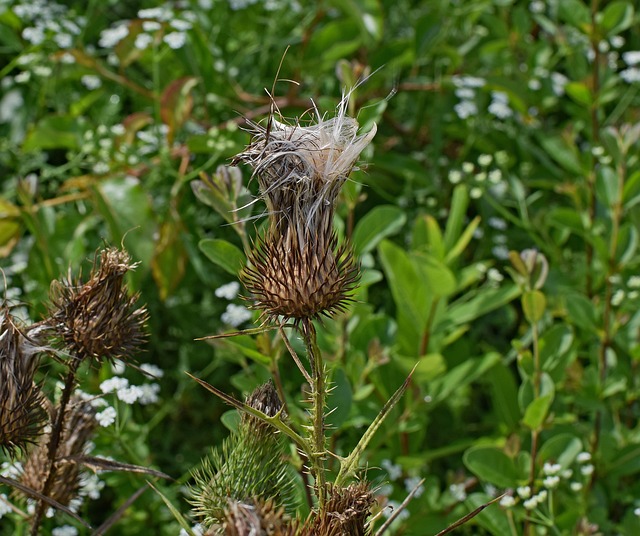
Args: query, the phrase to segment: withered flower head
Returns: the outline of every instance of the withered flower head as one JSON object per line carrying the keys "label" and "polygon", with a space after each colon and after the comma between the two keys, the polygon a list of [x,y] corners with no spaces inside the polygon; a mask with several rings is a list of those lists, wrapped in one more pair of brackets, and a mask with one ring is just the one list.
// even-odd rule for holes
{"label": "withered flower head", "polygon": [[[88,444],[94,433],[97,423],[94,410],[89,403],[79,398],[72,398],[71,406],[67,408],[55,465],[55,478],[48,496],[66,507],[78,495],[82,466],[76,459],[84,455]],[[42,435],[37,447],[31,451],[23,466],[20,483],[41,493],[47,477],[47,473],[50,462],[48,449],[49,445],[50,432]]]}
{"label": "withered flower head", "polygon": [[69,352],[78,359],[125,359],[131,356],[140,348],[145,338],[143,329],[147,319],[147,312],[144,307],[134,308],[139,295],[129,295],[125,279],[126,273],[137,266],[126,252],[112,247],[101,251],[99,261],[95,263],[85,284],[79,279],[73,283],[71,276],[65,280],[52,282],[51,297],[53,305],[50,317],[48,321]]}
{"label": "withered flower head", "polygon": [[316,123],[306,126],[282,124],[271,117],[266,127],[254,124],[254,138],[246,150],[235,158],[234,163],[244,162],[253,168],[253,177],[257,177],[261,194],[266,203],[269,217],[269,228],[266,235],[258,240],[249,256],[250,266],[241,274],[244,284],[256,300],[255,306],[273,321],[278,316],[298,320],[326,315],[330,316],[343,309],[357,280],[358,269],[348,245],[339,246],[333,226],[335,203],[341,188],[351,172],[362,150],[369,144],[376,132],[375,125],[367,134],[357,135],[358,122],[346,114],[348,94],[338,106],[336,117],[326,121],[317,114]]}
{"label": "withered flower head", "polygon": [[367,521],[371,513],[371,509],[375,501],[368,482],[360,482],[344,487],[330,486],[328,499],[324,509],[316,515],[310,516],[302,533],[309,536],[340,536],[344,535],[357,536],[365,536],[370,534],[367,525]]}
{"label": "withered flower head", "polygon": [[[229,501],[225,513],[225,518],[223,524],[217,532],[226,536],[243,536],[252,535],[277,536],[295,536],[299,535],[297,522],[289,517],[283,507],[277,507],[272,500],[264,501],[258,499],[245,502]],[[217,533],[212,531],[207,535]]]}
{"label": "withered flower head", "polygon": [[4,305],[0,309],[0,448],[13,459],[19,450],[23,452],[28,443],[33,443],[39,434],[46,417],[43,407],[43,396],[34,381],[34,376],[38,363],[37,349],[16,325],[16,321],[11,315],[8,306]]}

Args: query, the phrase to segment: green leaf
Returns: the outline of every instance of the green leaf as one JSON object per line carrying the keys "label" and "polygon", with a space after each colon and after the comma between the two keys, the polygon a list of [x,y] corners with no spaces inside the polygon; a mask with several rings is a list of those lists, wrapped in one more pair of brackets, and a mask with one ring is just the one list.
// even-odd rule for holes
{"label": "green leaf", "polygon": [[339,368],[334,372],[331,384],[331,390],[327,399],[327,403],[328,413],[325,419],[326,424],[333,429],[339,428],[346,420],[350,412],[353,398],[351,386],[343,369]]}
{"label": "green leaf", "polygon": [[442,233],[436,219],[429,215],[416,217],[412,235],[412,249],[417,250],[426,250],[440,260],[444,260],[445,252]]}
{"label": "green leaf", "polygon": [[571,82],[565,85],[565,89],[566,93],[576,102],[586,107],[591,106],[593,101],[590,89],[589,89],[585,83],[579,82]]}
{"label": "green leaf", "polygon": [[553,401],[553,397],[552,393],[547,395],[541,396],[533,400],[529,405],[526,410],[522,421],[524,425],[533,430],[538,430],[544,422],[548,414],[549,409]]}
{"label": "green leaf", "polygon": [[379,244],[381,240],[398,232],[406,222],[406,216],[404,212],[397,207],[389,205],[382,205],[374,208],[361,219],[356,225],[352,237],[355,255],[359,256],[372,250]]}
{"label": "green leaf", "polygon": [[238,410],[232,409],[223,413],[220,418],[221,421],[227,429],[234,433],[238,431],[239,425],[241,420],[241,416]]}
{"label": "green leaf", "polygon": [[596,176],[596,181],[595,185],[596,191],[596,195],[599,201],[608,208],[612,209],[614,205],[620,201],[619,181],[615,170],[609,166],[600,166],[597,171]]}
{"label": "green leaf", "polygon": [[473,235],[480,223],[481,219],[478,215],[469,224],[462,233],[455,244],[446,254],[445,262],[448,264],[460,256],[463,252],[473,237]]}
{"label": "green leaf", "polygon": [[237,275],[246,262],[245,254],[237,247],[226,240],[218,239],[203,239],[198,244],[201,251],[214,263],[232,275]]}
{"label": "green leaf", "polygon": [[521,414],[518,403],[517,387],[513,372],[502,363],[500,362],[488,371],[485,376],[490,386],[489,392],[492,398],[494,411],[501,422],[505,424],[509,430],[514,430],[519,424],[521,418]]}
{"label": "green leaf", "polygon": [[569,145],[567,141],[558,136],[542,136],[539,140],[542,147],[560,166],[570,173],[578,175],[582,175],[583,171],[576,145]]}
{"label": "green leaf", "polygon": [[431,389],[432,403],[437,403],[447,399],[455,391],[469,384],[479,378],[486,373],[500,361],[500,355],[495,352],[490,352],[480,358],[473,358],[467,360],[455,367],[439,378],[434,379],[431,385]]}
{"label": "green leaf", "polygon": [[61,149],[78,150],[82,142],[82,137],[83,131],[81,119],[68,115],[50,115],[39,121],[36,126],[31,129],[27,135],[22,148],[26,152],[54,149]]}
{"label": "green leaf", "polygon": [[561,20],[563,20],[571,24],[577,28],[584,30],[591,22],[591,14],[589,9],[585,3],[580,0],[563,0],[558,5],[558,14]]}
{"label": "green leaf", "polygon": [[455,277],[449,268],[443,263],[439,261],[432,255],[425,253],[414,253],[412,260],[414,265],[422,280],[426,282],[430,289],[431,293],[438,296],[447,296],[452,294],[456,289],[456,281]]}
{"label": "green leaf", "polygon": [[499,289],[489,289],[483,288],[469,298],[453,303],[448,309],[446,315],[455,325],[465,324],[510,302],[520,295],[520,290],[516,285],[510,284],[503,284]]}
{"label": "green leaf", "polygon": [[567,311],[567,318],[572,324],[590,331],[595,332],[599,329],[596,313],[596,309],[591,301],[581,293],[571,292],[565,295],[565,299]]}
{"label": "green leaf", "polygon": [[495,447],[481,446],[473,447],[466,451],[463,457],[463,461],[467,468],[479,478],[483,482],[492,484],[502,488],[513,488],[517,486],[520,477],[519,472],[513,460],[509,457],[501,450]]}
{"label": "green leaf", "polygon": [[225,344],[239,350],[241,354],[257,363],[267,366],[270,366],[272,362],[272,357],[265,355],[256,349],[255,340],[248,336],[242,335],[238,336],[228,337],[223,339]]}
{"label": "green leaf", "polygon": [[629,1],[615,1],[606,6],[602,14],[601,26],[605,34],[608,36],[616,35],[630,27],[633,23],[634,17],[634,7]]}
{"label": "green leaf", "polygon": [[541,368],[546,371],[552,371],[563,359],[566,354],[571,350],[574,339],[574,333],[571,327],[563,324],[554,326],[543,334],[540,338],[539,343],[539,355]]}
{"label": "green leaf", "polygon": [[421,332],[427,321],[429,306],[431,302],[431,292],[426,282],[421,276],[415,264],[405,251],[391,242],[384,239],[380,244],[378,248],[382,265],[394,299],[397,307],[405,312],[405,316],[415,329],[417,333]]}
{"label": "green leaf", "polygon": [[567,469],[571,466],[578,454],[584,450],[581,440],[572,434],[566,433],[561,433],[549,439],[542,444],[537,456],[537,461],[540,466],[547,462],[552,462],[560,464],[563,470]]}
{"label": "green leaf", "polygon": [[469,196],[465,185],[460,184],[454,188],[450,211],[444,233],[444,243],[445,251],[449,251],[453,249],[460,236],[463,226],[467,208],[469,203]]}
{"label": "green leaf", "polygon": [[[494,536],[504,536],[512,534],[512,531],[509,519],[507,515],[507,510],[496,505],[491,505],[481,511],[478,515],[473,518],[475,522]],[[465,501],[465,506],[472,511],[486,504],[495,498],[485,493],[471,493]]]}
{"label": "green leaf", "polygon": [[524,314],[528,321],[533,324],[539,322],[542,318],[544,314],[546,306],[546,299],[544,294],[538,290],[531,291],[526,291],[521,297]]}

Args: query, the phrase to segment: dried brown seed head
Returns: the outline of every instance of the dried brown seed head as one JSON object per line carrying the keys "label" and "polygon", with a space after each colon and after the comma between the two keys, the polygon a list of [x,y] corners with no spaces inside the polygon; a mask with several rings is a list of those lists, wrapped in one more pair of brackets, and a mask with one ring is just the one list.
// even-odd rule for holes
{"label": "dried brown seed head", "polygon": [[[49,497],[66,506],[77,496],[80,485],[81,467],[76,458],[83,456],[96,428],[95,411],[89,403],[78,398],[74,398],[67,409],[56,459],[54,483],[49,493]],[[42,493],[50,462],[49,455],[49,446],[50,432],[42,435],[37,447],[31,451],[24,464],[20,480],[22,484]]]}
{"label": "dried brown seed head", "polygon": [[225,511],[225,519],[218,533],[227,536],[245,536],[250,535],[273,536],[295,536],[299,534],[297,523],[287,515],[284,508],[276,506],[272,500],[263,501],[258,499],[243,502],[230,500]]}
{"label": "dried brown seed head", "polygon": [[127,359],[137,352],[145,340],[144,327],[147,320],[147,312],[144,307],[136,308],[137,294],[130,297],[125,280],[126,273],[136,267],[127,252],[112,248],[101,251],[99,261],[95,263],[86,284],[79,280],[75,283],[69,278],[61,282],[57,281],[52,284],[51,297],[53,305],[50,317],[48,322],[68,351],[78,359]]}
{"label": "dried brown seed head", "polygon": [[16,321],[11,315],[9,307],[5,305],[0,308],[0,449],[13,458],[29,444],[35,442],[47,417],[43,408],[43,397],[38,387],[34,382],[34,375],[38,364],[37,347],[33,346],[29,340],[17,326]]}

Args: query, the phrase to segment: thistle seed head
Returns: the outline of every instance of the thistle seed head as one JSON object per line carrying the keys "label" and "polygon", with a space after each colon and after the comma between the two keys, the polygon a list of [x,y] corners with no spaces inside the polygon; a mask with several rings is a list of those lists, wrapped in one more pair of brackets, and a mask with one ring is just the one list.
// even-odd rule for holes
{"label": "thistle seed head", "polygon": [[0,448],[14,460],[19,451],[24,451],[28,443],[34,443],[40,432],[46,418],[43,403],[43,396],[34,381],[34,376],[39,360],[37,354],[38,348],[34,346],[18,327],[7,305],[0,307]]}
{"label": "thistle seed head", "polygon": [[256,499],[247,502],[229,501],[225,514],[224,522],[219,533],[225,536],[245,536],[249,535],[280,536],[295,536],[299,534],[297,523],[290,518],[282,507],[277,507],[272,500],[264,501]]}
{"label": "thistle seed head", "polygon": [[[81,466],[75,459],[84,455],[88,444],[94,432],[97,425],[94,408],[87,402],[77,397],[71,400],[64,420],[60,443],[55,464],[55,479],[49,497],[66,506],[77,496],[80,486]],[[20,482],[24,485],[39,492],[42,492],[50,462],[48,449],[50,436],[50,432],[42,435],[36,448],[31,451],[23,466]]]}
{"label": "thistle seed head", "polygon": [[80,279],[73,283],[71,277],[61,281],[53,281],[51,289],[52,308],[48,322],[69,353],[78,359],[112,360],[117,359],[127,359],[137,352],[145,340],[143,329],[148,317],[145,307],[134,308],[139,295],[130,296],[125,280],[126,273],[137,266],[126,252],[113,248],[109,248],[100,252],[99,261],[95,263],[85,284]]}
{"label": "thistle seed head", "polygon": [[272,322],[280,316],[298,321],[307,318],[317,318],[323,315],[329,317],[343,310],[351,299],[351,294],[357,283],[359,276],[359,268],[348,245],[338,246],[336,234],[329,230],[331,236],[318,239],[316,243],[307,242],[303,250],[299,249],[297,243],[288,248],[285,237],[259,239],[249,256],[250,265],[241,272],[240,277],[245,287],[252,295],[255,301],[253,307],[262,311],[264,316]]}
{"label": "thistle seed head", "polygon": [[367,526],[367,520],[371,513],[371,509],[375,501],[368,482],[359,482],[343,488],[332,486],[329,491],[329,496],[324,509],[318,513],[312,513],[302,533],[309,536],[340,536],[344,535],[357,536],[367,536],[370,532]]}
{"label": "thistle seed head", "polygon": [[266,235],[258,239],[248,254],[249,266],[242,272],[241,277],[247,289],[255,297],[254,307],[262,311],[266,318],[273,321],[279,316],[297,321],[333,315],[344,309],[357,282],[359,271],[348,244],[339,246],[333,226],[335,203],[341,188],[351,172],[361,152],[370,142],[376,131],[375,125],[367,134],[358,135],[358,122],[345,114],[350,95],[346,95],[338,106],[336,117],[326,120],[316,111],[316,122],[308,126],[283,124],[271,117],[266,126],[253,124],[254,138],[246,150],[235,158],[234,163],[244,162],[254,169],[252,176],[257,178],[261,195],[267,206],[270,224]]}
{"label": "thistle seed head", "polygon": [[353,169],[360,154],[375,136],[376,125],[366,134],[358,135],[358,122],[345,114],[350,94],[346,94],[340,103],[335,117],[328,120],[321,118],[316,110],[316,122],[308,126],[288,125],[277,121],[271,117],[266,127],[253,123],[254,139],[244,152],[236,156],[233,163],[243,162],[251,167],[260,187],[261,197],[265,200],[270,218],[270,230],[278,234],[290,227],[296,228],[293,234],[300,242],[299,249],[303,251],[306,239],[312,239],[324,228],[332,224],[335,202],[342,186]]}

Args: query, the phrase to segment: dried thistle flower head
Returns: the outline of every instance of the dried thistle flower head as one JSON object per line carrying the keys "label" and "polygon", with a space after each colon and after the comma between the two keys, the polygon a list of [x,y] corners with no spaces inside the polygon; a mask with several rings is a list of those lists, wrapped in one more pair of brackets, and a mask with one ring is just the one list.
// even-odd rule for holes
{"label": "dried thistle flower head", "polygon": [[39,360],[37,354],[38,348],[32,344],[16,325],[16,320],[12,317],[8,306],[4,305],[0,308],[0,449],[14,459],[18,451],[24,451],[27,445],[36,441],[46,417],[43,405],[43,397],[38,387],[34,382],[34,376]]}
{"label": "dried thistle flower head", "polygon": [[[76,396],[71,402],[67,410],[62,429],[60,445],[57,452],[55,467],[55,478],[48,496],[67,507],[78,494],[82,467],[76,459],[86,454],[87,446],[94,433],[97,423],[94,410],[90,404]],[[31,489],[42,492],[50,462],[49,453],[49,445],[50,433],[44,433],[41,438],[36,448],[31,451],[23,466],[20,482]]]}
{"label": "dried thistle flower head", "polygon": [[258,499],[247,502],[229,501],[225,514],[224,522],[217,532],[226,536],[262,535],[267,536],[295,536],[299,534],[297,522],[289,517],[283,507],[277,507],[272,500],[264,501]]}
{"label": "dried thistle flower head", "polygon": [[357,536],[365,536],[370,534],[367,525],[367,520],[371,513],[371,509],[375,501],[368,482],[360,482],[344,487],[331,486],[327,502],[324,509],[318,513],[312,513],[302,533],[309,536],[340,536],[344,535]]}
{"label": "dried thistle flower head", "polygon": [[266,127],[254,124],[254,138],[246,150],[235,158],[234,163],[244,162],[253,168],[253,177],[257,177],[262,198],[266,201],[269,218],[269,228],[266,235],[258,240],[249,254],[250,267],[243,271],[241,277],[246,287],[255,297],[255,307],[263,311],[267,318],[274,320],[279,316],[289,319],[317,318],[321,315],[331,316],[344,308],[357,281],[359,271],[348,245],[339,246],[333,226],[335,203],[341,188],[351,172],[362,150],[369,144],[376,132],[376,125],[366,134],[358,136],[358,122],[346,114],[349,95],[345,95],[338,107],[336,117],[326,120],[316,112],[317,121],[309,126],[287,125],[270,118]]}
{"label": "dried thistle flower head", "polygon": [[145,338],[143,329],[147,319],[147,312],[144,307],[134,308],[139,295],[130,296],[125,281],[125,274],[137,266],[126,252],[111,247],[100,252],[99,262],[95,262],[86,284],[79,280],[73,283],[71,277],[61,282],[53,281],[51,291],[52,309],[48,322],[68,351],[78,359],[104,359],[111,360],[128,358],[138,351]]}
{"label": "dried thistle flower head", "polygon": [[[220,450],[215,450],[204,460],[200,469],[193,472],[195,484],[191,491],[191,502],[194,507],[194,512],[206,527],[222,526],[229,511],[229,505],[235,503],[252,504],[255,498],[264,501],[273,500],[275,505],[287,508],[293,505],[294,501],[292,491],[294,482],[291,470],[284,457],[284,446],[282,437],[264,422],[257,423],[257,418],[243,416],[238,429],[224,441]],[[255,390],[247,399],[247,404],[271,416],[277,414],[281,407],[281,403],[271,382]]]}

